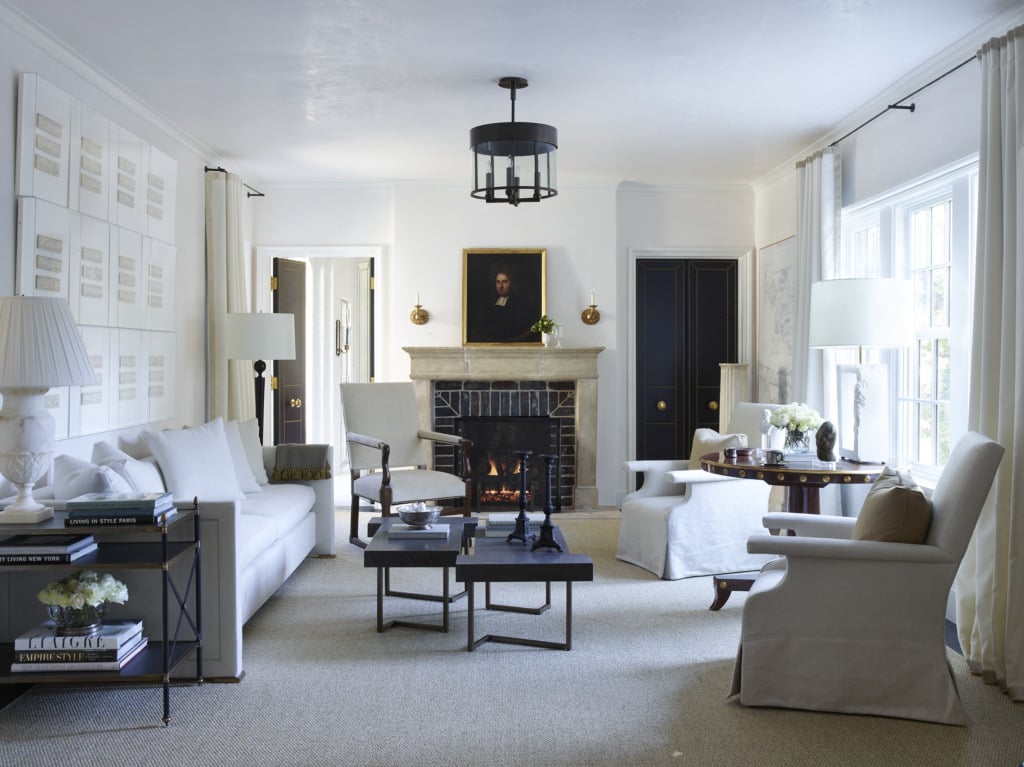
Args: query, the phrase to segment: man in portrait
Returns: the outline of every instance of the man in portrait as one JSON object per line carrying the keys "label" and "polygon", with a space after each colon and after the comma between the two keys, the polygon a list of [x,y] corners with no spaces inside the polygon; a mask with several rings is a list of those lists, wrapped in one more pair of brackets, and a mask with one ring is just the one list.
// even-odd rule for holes
{"label": "man in portrait", "polygon": [[515,273],[508,264],[496,263],[491,268],[493,296],[484,303],[478,326],[480,330],[480,340],[487,342],[527,342],[539,340],[539,334],[530,332],[530,326],[540,315],[540,307],[524,292],[516,293]]}

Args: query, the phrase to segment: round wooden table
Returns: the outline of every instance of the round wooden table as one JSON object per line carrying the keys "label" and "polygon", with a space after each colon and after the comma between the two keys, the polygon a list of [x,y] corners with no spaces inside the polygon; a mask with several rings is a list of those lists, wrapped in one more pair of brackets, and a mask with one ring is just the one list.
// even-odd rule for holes
{"label": "round wooden table", "polygon": [[[789,457],[781,464],[764,464],[759,450],[745,456],[727,456],[723,453],[713,453],[700,456],[701,469],[714,474],[738,478],[759,480],[768,484],[787,487],[787,511],[794,513],[820,514],[819,489],[833,485],[872,484],[884,468],[884,464],[860,463],[844,460],[833,462],[819,462],[813,453]],[[718,610],[724,605],[734,591],[748,591],[756,578],[756,572],[712,576],[715,594],[710,610]]]}

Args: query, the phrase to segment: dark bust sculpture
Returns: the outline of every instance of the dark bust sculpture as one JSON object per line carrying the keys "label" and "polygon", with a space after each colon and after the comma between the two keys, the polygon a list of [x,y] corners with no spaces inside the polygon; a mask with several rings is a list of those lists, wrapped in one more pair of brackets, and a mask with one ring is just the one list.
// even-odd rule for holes
{"label": "dark bust sculpture", "polygon": [[816,451],[817,457],[820,461],[831,462],[835,462],[836,458],[834,448],[837,436],[836,430],[833,424],[829,421],[824,421],[818,428],[816,434]]}

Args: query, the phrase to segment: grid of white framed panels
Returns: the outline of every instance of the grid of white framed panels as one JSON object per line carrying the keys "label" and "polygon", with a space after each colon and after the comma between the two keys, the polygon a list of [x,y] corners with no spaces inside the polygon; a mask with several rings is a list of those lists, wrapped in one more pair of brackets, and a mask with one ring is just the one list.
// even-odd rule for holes
{"label": "grid of white framed panels", "polygon": [[16,288],[20,294],[66,298],[80,328],[97,376],[94,386],[50,389],[44,401],[55,419],[57,439],[168,419],[174,416],[175,314],[175,210],[177,161],[35,74],[24,73],[19,76],[18,128],[15,179],[18,208]]}

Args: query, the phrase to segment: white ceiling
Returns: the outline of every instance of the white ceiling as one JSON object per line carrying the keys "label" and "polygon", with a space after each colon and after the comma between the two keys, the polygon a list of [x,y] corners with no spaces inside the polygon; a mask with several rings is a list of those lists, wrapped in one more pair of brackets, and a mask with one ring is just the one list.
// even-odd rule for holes
{"label": "white ceiling", "polygon": [[927,61],[1024,7],[1024,0],[431,0],[0,0],[16,9],[249,180],[272,185],[464,179],[468,187],[472,167],[467,135],[472,125],[509,120],[509,93],[495,84],[502,75],[524,75],[531,85],[517,95],[517,120],[554,124],[559,132],[558,175],[562,181],[662,183],[750,183],[788,161]]}

